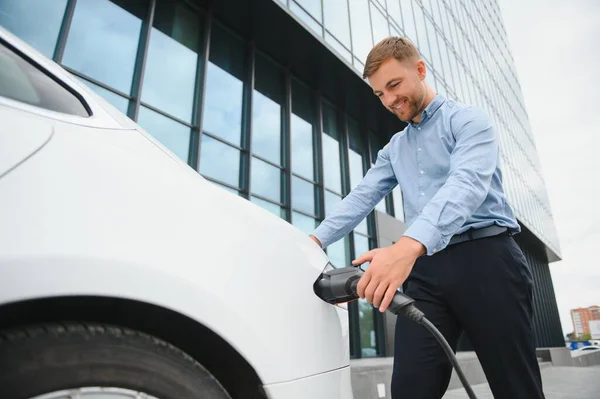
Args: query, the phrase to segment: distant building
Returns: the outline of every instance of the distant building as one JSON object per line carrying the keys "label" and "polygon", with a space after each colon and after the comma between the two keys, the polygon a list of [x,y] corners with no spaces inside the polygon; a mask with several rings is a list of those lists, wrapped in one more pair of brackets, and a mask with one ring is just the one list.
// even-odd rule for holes
{"label": "distant building", "polygon": [[591,334],[590,325],[590,321],[596,320],[600,321],[600,306],[592,306],[588,308],[579,308],[571,310],[571,315],[574,328],[575,335],[578,337],[584,334]]}

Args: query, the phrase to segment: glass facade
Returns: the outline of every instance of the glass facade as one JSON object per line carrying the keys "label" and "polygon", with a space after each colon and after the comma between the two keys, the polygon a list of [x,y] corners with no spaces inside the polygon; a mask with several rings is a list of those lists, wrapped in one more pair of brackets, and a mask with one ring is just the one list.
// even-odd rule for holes
{"label": "glass facade", "polygon": [[[337,203],[354,188],[375,160],[385,141],[380,133],[343,109],[344,105],[326,97],[291,68],[284,65],[189,0],[0,0],[0,23],[57,62],[139,124],[211,182],[249,200],[297,227],[308,235]],[[519,219],[557,254],[558,246],[546,193],[505,34],[495,1],[445,0],[275,0],[316,35],[356,73],[361,74],[365,59],[373,44],[389,35],[406,35],[418,45],[430,71],[428,80],[440,94],[484,107],[494,119],[500,133],[507,191]],[[382,315],[366,302],[357,300],[349,305],[352,336],[352,356],[359,357],[385,355]],[[347,266],[354,258],[378,245],[373,212],[352,233],[326,250],[335,267]],[[375,209],[404,221],[401,191],[396,187]],[[43,20],[25,11],[34,5],[45,8]]]}

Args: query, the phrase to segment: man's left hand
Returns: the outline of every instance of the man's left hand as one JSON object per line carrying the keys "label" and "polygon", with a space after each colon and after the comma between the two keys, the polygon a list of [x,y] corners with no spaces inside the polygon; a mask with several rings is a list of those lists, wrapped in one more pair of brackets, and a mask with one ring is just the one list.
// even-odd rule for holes
{"label": "man's left hand", "polygon": [[409,237],[403,236],[400,240],[390,247],[374,249],[363,254],[353,261],[353,265],[357,266],[369,261],[369,266],[360,280],[357,289],[357,293],[361,298],[365,298],[382,312],[388,308],[398,288],[402,285],[409,275],[417,258],[426,252],[424,246],[419,242]]}

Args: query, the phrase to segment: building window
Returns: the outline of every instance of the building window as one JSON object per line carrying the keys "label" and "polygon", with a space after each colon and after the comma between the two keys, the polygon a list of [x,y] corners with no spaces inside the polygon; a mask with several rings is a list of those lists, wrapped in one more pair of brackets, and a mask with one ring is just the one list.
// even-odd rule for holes
{"label": "building window", "polygon": [[312,181],[316,181],[314,170],[314,132],[315,128],[314,117],[314,105],[309,88],[296,81],[298,80],[292,79],[292,100],[291,133],[292,165],[292,172],[297,175],[303,177]]}
{"label": "building window", "polygon": [[[342,200],[343,193],[342,188],[341,147],[342,132],[337,113],[334,107],[323,100],[322,104],[323,120],[322,145],[324,182],[325,190],[324,194],[325,210],[325,217],[327,217],[338,203]],[[330,245],[327,249],[328,256],[332,264],[336,267],[344,267],[349,265],[350,257],[349,237],[345,236],[344,238]]]}
{"label": "building window", "polygon": [[253,121],[252,128],[252,149],[253,155],[257,155],[277,165],[281,165],[281,147],[282,115],[284,108],[284,82],[283,71],[273,64],[260,54],[257,53],[255,63],[255,85],[252,102]]}
{"label": "building window", "polygon": [[142,22],[147,13],[147,1],[139,0],[120,0],[118,3],[106,0],[77,0],[63,58],[63,64],[68,67],[129,95],[131,91]]}
{"label": "building window", "polygon": [[[377,159],[379,151],[383,148],[384,144],[381,141],[372,131],[369,135],[370,146],[371,152],[371,167],[374,166],[375,162]],[[383,213],[388,213],[387,201],[386,197],[379,202],[374,208]]]}
{"label": "building window", "polygon": [[[354,189],[361,181],[364,175],[364,159],[363,157],[366,152],[364,147],[363,140],[358,123],[348,117],[348,137],[349,145],[348,158],[349,166],[350,190]],[[365,235],[369,234],[367,226],[367,219],[361,221],[355,229],[355,231]]]}
{"label": "building window", "polygon": [[371,20],[373,35],[374,43],[377,43],[385,38],[389,36],[388,22],[386,18],[375,4],[371,2],[370,5],[371,16]]}
{"label": "building window", "polygon": [[297,227],[306,234],[312,233],[317,225],[316,217],[317,213],[316,193],[315,158],[314,144],[315,128],[315,105],[309,88],[300,83],[296,79],[292,79],[291,90],[292,104],[290,125],[292,186],[291,190],[292,224]]}
{"label": "building window", "polygon": [[203,134],[201,138],[200,169],[200,173],[210,178],[227,184],[233,187],[240,187],[240,150],[233,147],[207,135]]}
{"label": "building window", "polygon": [[[285,218],[285,213],[280,205],[284,202],[283,190],[285,186],[282,164],[282,123],[285,116],[284,98],[285,88],[284,75],[281,69],[258,52],[255,56],[255,66],[254,89],[252,100],[252,136],[251,150],[253,156],[251,160],[251,177],[250,186],[252,195],[252,201],[264,207],[280,217]],[[253,199],[258,195],[263,200],[258,202]],[[266,203],[266,199],[275,203]]]}
{"label": "building window", "polygon": [[351,49],[348,10],[348,4],[346,0],[324,0],[324,16],[325,28],[344,46],[348,49]]}
{"label": "building window", "polygon": [[335,109],[325,101],[323,104],[323,124],[322,145],[324,177],[324,183],[325,187],[341,196],[342,190],[342,176],[341,171],[340,148],[341,133]]}
{"label": "building window", "polygon": [[20,38],[39,51],[48,58],[52,59],[54,54],[60,29],[66,9],[67,0],[54,0],[50,1],[28,0],[2,0],[0,3],[0,25]]}
{"label": "building window", "polygon": [[186,163],[188,162],[189,154],[190,136],[191,128],[149,109],[141,105],[139,112],[138,119],[139,124]]}
{"label": "building window", "polygon": [[207,67],[207,72],[204,105],[203,131],[237,146],[241,146],[241,130],[243,99],[244,57],[245,52],[243,42],[232,36],[217,24],[212,25],[209,61]]}
{"label": "building window", "polygon": [[191,123],[192,119],[198,60],[201,53],[201,42],[202,22],[197,12],[181,1],[168,1],[162,0],[157,2],[154,14],[153,27],[151,31],[145,70],[142,95],[142,101],[166,112],[185,122]]}
{"label": "building window", "polygon": [[366,58],[373,45],[372,31],[371,30],[369,15],[369,3],[366,1],[350,1],[351,32],[354,56],[358,58],[363,65],[366,61]]}

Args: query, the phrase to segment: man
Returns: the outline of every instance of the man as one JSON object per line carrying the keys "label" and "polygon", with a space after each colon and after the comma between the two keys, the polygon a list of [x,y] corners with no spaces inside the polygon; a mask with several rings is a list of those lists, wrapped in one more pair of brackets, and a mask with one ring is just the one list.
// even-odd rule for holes
{"label": "man", "polygon": [[[534,345],[532,323],[532,276],[523,254],[512,237],[520,228],[506,199],[502,184],[497,135],[487,115],[480,109],[438,96],[425,81],[427,70],[414,45],[406,38],[390,37],[377,44],[368,55],[363,75],[385,107],[408,125],[402,132],[397,133],[379,153],[376,162],[360,183],[332,212],[311,235],[312,239],[324,248],[345,236],[398,184],[402,190],[407,229],[393,246],[368,251],[352,262],[357,266],[369,261],[370,265],[358,285],[358,294],[384,313],[399,286],[416,301],[416,305],[443,334],[454,350],[463,331],[467,334],[479,358],[495,399],[538,399],[544,397]],[[428,331],[401,315],[396,321],[394,364],[391,388],[392,398],[424,399],[441,398],[447,389],[452,369],[442,348]]]}

